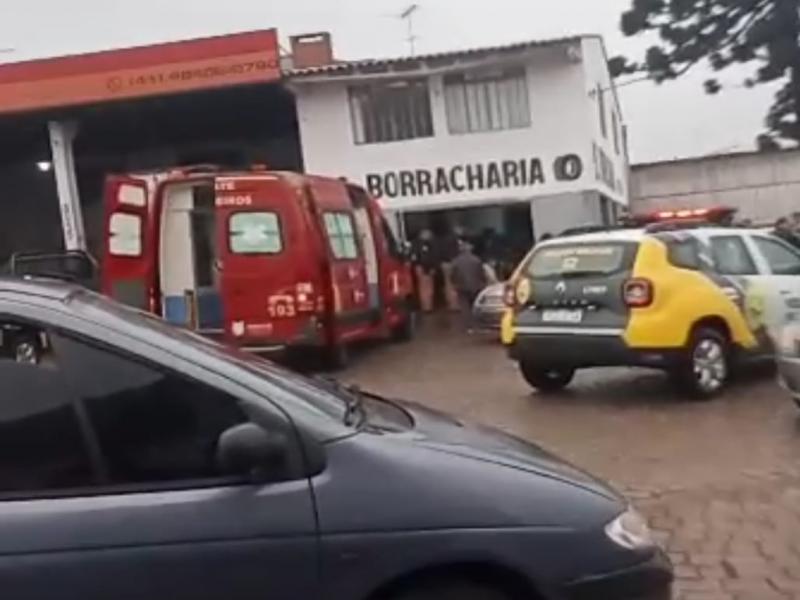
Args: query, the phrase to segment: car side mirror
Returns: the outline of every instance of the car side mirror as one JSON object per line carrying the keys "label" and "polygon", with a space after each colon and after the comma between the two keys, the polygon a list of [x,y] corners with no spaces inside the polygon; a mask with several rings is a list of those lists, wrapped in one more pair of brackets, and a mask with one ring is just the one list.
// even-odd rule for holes
{"label": "car side mirror", "polygon": [[270,432],[253,423],[246,423],[231,428],[223,432],[220,436],[217,448],[217,462],[224,473],[235,475],[248,475],[257,480],[265,480],[273,477],[285,467],[285,463],[288,441],[284,435]]}

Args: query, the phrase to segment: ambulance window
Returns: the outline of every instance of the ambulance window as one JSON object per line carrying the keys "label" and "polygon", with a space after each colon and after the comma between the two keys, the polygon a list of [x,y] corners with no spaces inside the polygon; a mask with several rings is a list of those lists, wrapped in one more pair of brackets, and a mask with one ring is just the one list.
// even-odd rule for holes
{"label": "ambulance window", "polygon": [[230,249],[234,254],[279,254],[283,249],[280,221],[278,215],[272,212],[242,212],[231,215],[229,223]]}
{"label": "ambulance window", "polygon": [[781,242],[756,236],[754,240],[759,250],[767,262],[771,272],[776,275],[796,275],[800,274],[800,257],[791,249],[787,247]]}
{"label": "ambulance window", "polygon": [[726,275],[756,275],[758,272],[754,262],[743,240],[740,236],[720,236],[711,238],[711,244],[713,259],[717,272]]}
{"label": "ambulance window", "polygon": [[352,218],[349,213],[341,212],[329,212],[324,214],[324,220],[326,231],[334,258],[338,260],[352,260],[358,258],[358,247]]}
{"label": "ambulance window", "polygon": [[140,216],[119,212],[113,214],[110,219],[109,226],[109,252],[115,256],[121,256],[136,257],[142,255],[142,220]]}

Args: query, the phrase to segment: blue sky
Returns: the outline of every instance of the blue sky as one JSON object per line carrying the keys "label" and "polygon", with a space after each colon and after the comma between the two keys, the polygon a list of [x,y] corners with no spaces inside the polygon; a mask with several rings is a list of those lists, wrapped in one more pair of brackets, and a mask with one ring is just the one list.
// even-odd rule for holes
{"label": "blue sky", "polygon": [[[325,30],[332,32],[338,57],[346,59],[407,54],[406,28],[397,17],[411,0],[293,0],[281,3],[261,0],[149,0],[0,0],[0,47],[14,47],[14,53],[0,54],[0,60],[21,60],[263,28],[278,27],[284,39],[291,34]],[[701,87],[708,73],[700,67],[683,80],[659,86],[646,82],[620,89],[626,122],[629,126],[632,158],[637,162],[751,149],[771,100],[772,89],[747,90],[738,85],[747,71],[731,72],[724,77],[737,87],[726,90],[722,96],[707,97]],[[648,44],[643,39],[625,39],[618,30],[619,16],[631,0],[417,0],[421,6],[415,22],[420,52],[448,50],[581,33],[598,33],[604,35],[609,53],[641,54]]]}

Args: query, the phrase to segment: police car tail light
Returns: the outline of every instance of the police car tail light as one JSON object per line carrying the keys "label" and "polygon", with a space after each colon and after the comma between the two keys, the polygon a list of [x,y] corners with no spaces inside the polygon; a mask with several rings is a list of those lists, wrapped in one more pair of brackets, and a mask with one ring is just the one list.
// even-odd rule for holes
{"label": "police car tail light", "polygon": [[623,288],[623,294],[625,303],[629,307],[639,308],[649,306],[653,301],[653,287],[652,282],[646,279],[637,278],[626,281]]}

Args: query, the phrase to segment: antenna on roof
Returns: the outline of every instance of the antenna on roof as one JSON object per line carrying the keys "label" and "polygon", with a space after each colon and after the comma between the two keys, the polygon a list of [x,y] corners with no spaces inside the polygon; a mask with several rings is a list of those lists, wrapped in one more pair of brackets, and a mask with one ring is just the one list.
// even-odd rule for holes
{"label": "antenna on roof", "polygon": [[408,33],[407,41],[409,44],[410,55],[414,57],[416,49],[416,42],[419,38],[415,35],[414,24],[414,15],[421,7],[415,3],[409,6],[399,15],[399,19],[407,21]]}

